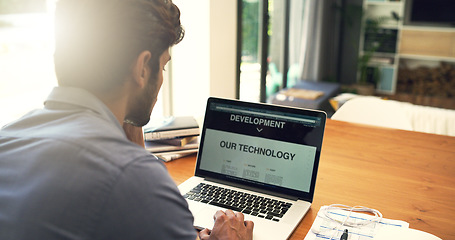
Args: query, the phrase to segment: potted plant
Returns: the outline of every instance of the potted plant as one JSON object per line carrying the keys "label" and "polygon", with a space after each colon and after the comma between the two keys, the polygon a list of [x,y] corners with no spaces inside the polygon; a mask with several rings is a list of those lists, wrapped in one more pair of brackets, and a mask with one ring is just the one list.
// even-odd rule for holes
{"label": "potted plant", "polygon": [[[357,83],[354,87],[357,91],[358,94],[365,95],[373,95],[375,92],[375,85],[379,82],[380,78],[380,70],[378,66],[370,63],[372,58],[380,47],[382,43],[382,39],[378,39],[365,47],[362,55],[358,59],[358,63],[357,65],[359,74]],[[387,17],[381,17],[374,19],[367,19],[365,23],[365,32],[373,35],[377,35],[379,31],[381,24],[389,18]]]}

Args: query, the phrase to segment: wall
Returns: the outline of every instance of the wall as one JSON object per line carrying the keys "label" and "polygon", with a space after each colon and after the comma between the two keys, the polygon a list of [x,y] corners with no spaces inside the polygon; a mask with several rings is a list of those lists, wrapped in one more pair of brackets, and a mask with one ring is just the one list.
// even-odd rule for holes
{"label": "wall", "polygon": [[228,98],[235,98],[236,94],[236,73],[237,33],[237,0],[224,0],[222,1],[210,1],[210,95],[213,96]]}
{"label": "wall", "polygon": [[214,1],[206,0],[174,0],[174,3],[181,9],[181,22],[185,29],[185,37],[182,42],[172,48],[172,59],[170,69],[170,82],[169,89],[164,89],[163,98],[171,100],[171,104],[163,103],[166,109],[165,113],[176,115],[185,115],[204,116],[206,99],[210,96],[214,96],[230,98],[235,98],[236,41],[237,0]]}

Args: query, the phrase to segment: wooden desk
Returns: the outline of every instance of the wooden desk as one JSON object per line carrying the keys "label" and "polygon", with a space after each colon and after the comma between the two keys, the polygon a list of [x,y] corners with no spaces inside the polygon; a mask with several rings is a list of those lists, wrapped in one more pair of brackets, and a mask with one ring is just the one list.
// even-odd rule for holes
{"label": "wooden desk", "polygon": [[[455,137],[451,137],[391,129],[372,127],[331,120],[327,122],[317,180],[314,200],[311,208],[290,239],[303,239],[309,230],[321,206],[337,203],[353,206],[360,205],[377,209],[382,212],[385,218],[403,220],[410,223],[410,227],[431,233],[445,240],[455,239]],[[167,163],[168,171],[178,185],[194,174],[195,155]]]}

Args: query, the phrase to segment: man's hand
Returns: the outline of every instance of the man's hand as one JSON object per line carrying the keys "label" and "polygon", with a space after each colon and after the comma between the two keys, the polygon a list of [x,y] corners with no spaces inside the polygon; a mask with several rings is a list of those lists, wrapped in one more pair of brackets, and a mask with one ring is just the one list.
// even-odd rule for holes
{"label": "man's hand", "polygon": [[200,232],[199,236],[201,240],[208,240],[206,239],[215,240],[252,240],[253,236],[253,231],[254,223],[251,221],[245,221],[243,214],[239,212],[235,213],[231,210],[227,210],[226,212],[219,210],[214,215],[215,222],[213,230],[205,229]]}
{"label": "man's hand", "polygon": [[137,127],[127,123],[123,123],[123,128],[125,132],[128,139],[133,142],[145,148],[143,132],[141,127]]}

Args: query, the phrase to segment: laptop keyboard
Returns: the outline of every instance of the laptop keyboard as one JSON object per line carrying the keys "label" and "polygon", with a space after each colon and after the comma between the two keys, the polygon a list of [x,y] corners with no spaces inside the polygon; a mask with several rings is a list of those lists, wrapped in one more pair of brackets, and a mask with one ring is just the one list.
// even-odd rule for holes
{"label": "laptop keyboard", "polygon": [[292,203],[277,200],[251,194],[241,192],[216,186],[203,183],[201,183],[184,195],[184,198],[232,210],[278,222],[288,210],[291,207]]}

